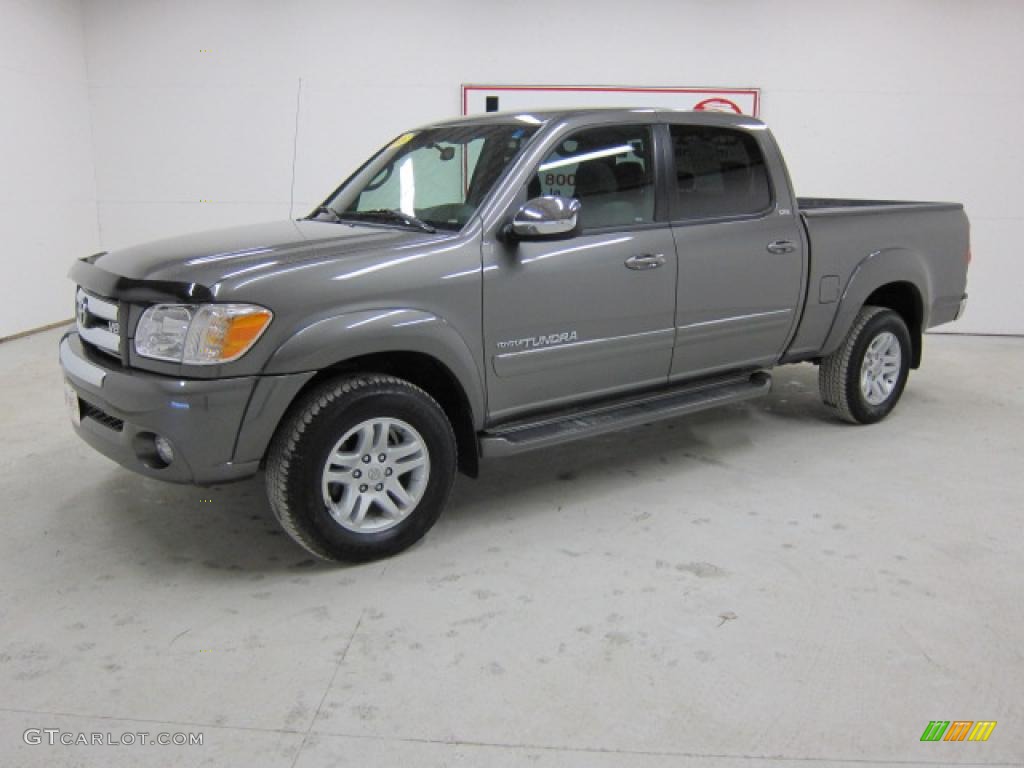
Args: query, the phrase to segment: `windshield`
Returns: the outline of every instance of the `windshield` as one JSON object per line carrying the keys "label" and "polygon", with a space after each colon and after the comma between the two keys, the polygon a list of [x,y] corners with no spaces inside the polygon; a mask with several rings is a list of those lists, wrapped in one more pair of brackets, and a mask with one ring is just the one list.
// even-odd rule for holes
{"label": "windshield", "polygon": [[487,123],[483,125],[447,126],[406,133],[395,139],[349,180],[313,214],[313,218],[334,219],[348,222],[361,221],[388,225],[450,230],[460,230],[472,216],[498,179],[536,130],[537,126]]}

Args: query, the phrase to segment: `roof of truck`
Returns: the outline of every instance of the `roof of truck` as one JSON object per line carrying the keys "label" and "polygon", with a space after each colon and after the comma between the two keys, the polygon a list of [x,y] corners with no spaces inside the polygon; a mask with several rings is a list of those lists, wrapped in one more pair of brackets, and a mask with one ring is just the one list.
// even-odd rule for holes
{"label": "roof of truck", "polygon": [[532,110],[526,109],[470,115],[431,123],[430,126],[479,124],[491,122],[506,123],[513,121],[539,125],[561,120],[585,123],[589,120],[602,123],[624,121],[635,121],[640,114],[649,115],[661,122],[679,122],[739,126],[754,128],[764,126],[762,120],[729,112],[683,110],[670,108],[634,107],[583,107],[585,108]]}

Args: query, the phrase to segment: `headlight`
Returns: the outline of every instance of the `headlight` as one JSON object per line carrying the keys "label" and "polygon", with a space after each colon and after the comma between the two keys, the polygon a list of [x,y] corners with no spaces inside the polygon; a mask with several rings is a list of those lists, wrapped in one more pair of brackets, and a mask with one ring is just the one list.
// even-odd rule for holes
{"label": "headlight", "polygon": [[250,349],[268,326],[273,316],[269,310],[259,306],[241,304],[171,305],[163,304],[150,307],[143,313],[135,333],[135,349],[140,356],[159,360],[198,365],[220,364],[238,359]]}

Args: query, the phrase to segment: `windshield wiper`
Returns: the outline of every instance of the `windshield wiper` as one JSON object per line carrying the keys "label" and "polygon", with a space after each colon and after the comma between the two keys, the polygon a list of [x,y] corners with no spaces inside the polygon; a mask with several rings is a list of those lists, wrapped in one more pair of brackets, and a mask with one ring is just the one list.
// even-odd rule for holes
{"label": "windshield wiper", "polygon": [[375,209],[362,211],[346,211],[336,214],[340,220],[355,220],[362,219],[395,222],[414,227],[426,232],[433,233],[437,231],[435,227],[413,215],[394,209]]}

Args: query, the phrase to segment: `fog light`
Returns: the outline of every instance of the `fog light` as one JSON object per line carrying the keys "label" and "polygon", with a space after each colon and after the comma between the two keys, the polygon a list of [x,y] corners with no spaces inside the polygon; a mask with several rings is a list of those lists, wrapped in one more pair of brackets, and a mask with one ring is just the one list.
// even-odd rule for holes
{"label": "fog light", "polygon": [[168,439],[159,435],[154,438],[154,443],[157,454],[161,460],[168,465],[172,463],[174,459],[174,451],[172,446]]}

